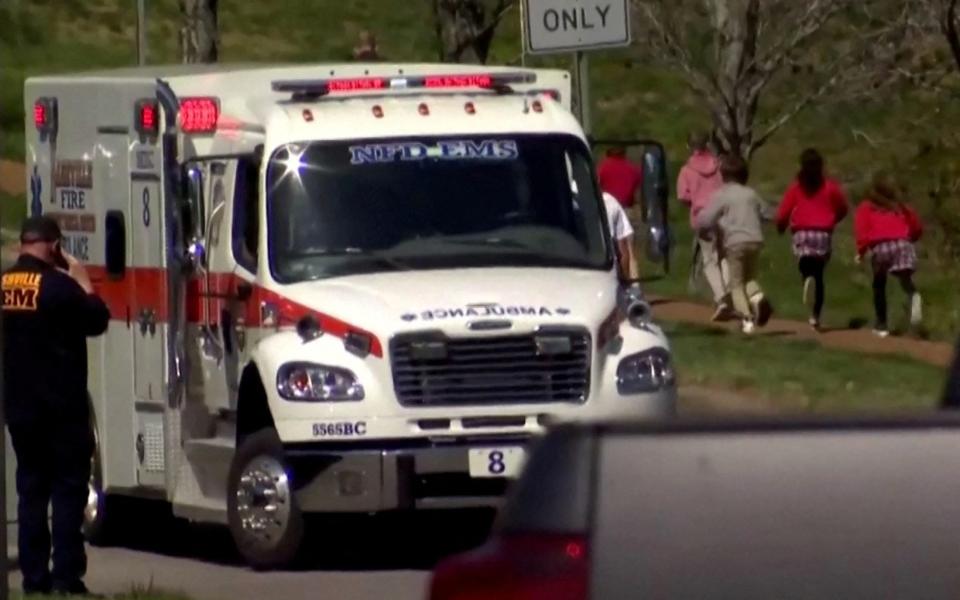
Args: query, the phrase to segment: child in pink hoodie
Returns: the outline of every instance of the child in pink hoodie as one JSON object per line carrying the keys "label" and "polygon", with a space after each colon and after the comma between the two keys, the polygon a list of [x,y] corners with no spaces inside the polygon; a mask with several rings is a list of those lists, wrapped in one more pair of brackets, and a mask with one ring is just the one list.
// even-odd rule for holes
{"label": "child in pink hoodie", "polygon": [[[696,232],[697,215],[706,207],[716,191],[723,185],[718,158],[708,149],[708,135],[701,133],[691,133],[688,139],[688,146],[692,154],[680,172],[677,187],[678,200],[690,207],[690,220],[692,229]],[[715,232],[705,231],[699,233],[696,239],[695,253],[699,252],[704,275],[712,292],[716,306],[714,321],[730,317],[732,313],[729,295],[726,288],[724,268],[720,247]]]}

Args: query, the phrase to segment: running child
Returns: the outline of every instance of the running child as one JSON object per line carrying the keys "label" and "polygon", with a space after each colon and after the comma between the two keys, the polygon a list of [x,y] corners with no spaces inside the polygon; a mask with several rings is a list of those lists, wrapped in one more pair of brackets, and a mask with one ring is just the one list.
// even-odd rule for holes
{"label": "running child", "polygon": [[825,175],[823,158],[816,149],[807,149],[802,153],[800,170],[796,179],[786,191],[775,218],[777,229],[782,233],[789,227],[792,233],[792,244],[803,283],[803,302],[810,312],[809,323],[815,330],[819,330],[825,295],[824,272],[832,253],[832,234],[837,224],[844,219],[848,212],[847,199],[839,182]]}
{"label": "running child", "polygon": [[913,276],[917,267],[917,255],[915,245],[922,235],[923,227],[916,213],[903,199],[901,190],[889,175],[881,173],[874,177],[873,183],[864,200],[858,205],[854,218],[854,230],[857,249],[856,259],[858,263],[869,253],[873,274],[873,298],[876,317],[875,334],[881,337],[889,336],[886,288],[888,276],[892,275],[897,279],[908,298],[908,312],[911,325],[917,327],[922,321],[922,299],[913,282]]}
{"label": "running child", "polygon": [[722,158],[720,169],[724,184],[715,194],[709,203],[696,217],[696,228],[701,231],[719,230],[722,249],[729,268],[729,286],[734,308],[742,319],[742,331],[746,334],[752,334],[757,326],[764,326],[771,317],[772,309],[757,280],[759,258],[764,242],[762,224],[767,207],[757,192],[746,185],[749,178],[748,165],[741,159],[733,155]]}

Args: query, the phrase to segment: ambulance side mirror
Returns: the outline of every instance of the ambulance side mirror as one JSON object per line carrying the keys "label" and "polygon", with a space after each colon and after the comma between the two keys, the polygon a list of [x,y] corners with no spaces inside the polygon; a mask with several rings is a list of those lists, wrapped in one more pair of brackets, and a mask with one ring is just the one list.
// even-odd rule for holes
{"label": "ambulance side mirror", "polygon": [[644,147],[642,168],[643,174],[643,180],[642,193],[646,206],[657,205],[665,206],[669,196],[670,187],[667,169],[667,157],[664,149],[656,144]]}
{"label": "ambulance side mirror", "polygon": [[650,261],[663,264],[665,272],[669,273],[670,265],[670,255],[672,242],[669,225],[669,200],[670,188],[666,153],[663,147],[657,143],[644,146],[642,161],[643,180],[642,185],[642,215],[646,230],[646,255]]}
{"label": "ambulance side mirror", "polygon": [[126,242],[125,217],[122,211],[113,210],[107,212],[105,222],[105,259],[107,276],[112,279],[121,279],[125,276],[126,262]]}

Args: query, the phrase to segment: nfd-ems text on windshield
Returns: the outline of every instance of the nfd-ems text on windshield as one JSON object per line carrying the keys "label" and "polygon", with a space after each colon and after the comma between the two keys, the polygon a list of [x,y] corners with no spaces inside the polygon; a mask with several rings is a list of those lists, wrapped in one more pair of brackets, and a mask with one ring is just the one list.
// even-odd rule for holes
{"label": "nfd-ems text on windshield", "polygon": [[376,143],[350,146],[351,164],[356,165],[384,163],[399,161],[417,161],[430,159],[449,160],[516,160],[519,156],[519,149],[516,140],[502,139],[498,140],[445,140],[430,144],[415,141],[403,142]]}

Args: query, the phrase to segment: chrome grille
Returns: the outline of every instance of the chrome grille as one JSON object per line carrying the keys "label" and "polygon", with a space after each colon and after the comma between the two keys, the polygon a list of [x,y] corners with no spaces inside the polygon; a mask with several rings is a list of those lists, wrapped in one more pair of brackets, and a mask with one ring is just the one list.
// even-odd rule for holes
{"label": "chrome grille", "polygon": [[399,335],[391,341],[390,349],[395,391],[400,403],[407,406],[489,405],[527,403],[581,403],[587,399],[590,376],[590,334],[583,329],[558,328],[541,330],[532,334],[469,338],[449,338],[438,332]]}

